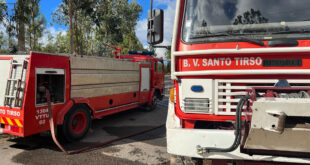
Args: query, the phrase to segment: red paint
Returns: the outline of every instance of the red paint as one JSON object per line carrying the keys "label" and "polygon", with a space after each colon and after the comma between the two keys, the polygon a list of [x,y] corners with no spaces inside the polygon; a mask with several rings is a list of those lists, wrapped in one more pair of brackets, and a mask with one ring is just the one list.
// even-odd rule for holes
{"label": "red paint", "polygon": [[[36,105],[36,68],[44,68],[63,69],[65,73],[65,95],[64,102],[52,105],[54,119],[56,124],[60,125],[63,124],[64,118],[70,109],[76,104],[84,104],[88,106],[92,113],[94,119],[109,115],[148,104],[153,93],[153,92],[160,87],[155,86],[156,82],[153,78],[155,74],[154,69],[150,65],[144,64],[140,64],[140,74],[142,68],[150,68],[151,73],[150,78],[155,81],[150,81],[150,91],[140,92],[140,87],[138,91],[126,93],[122,93],[113,95],[105,95],[97,97],[81,98],[71,98],[70,94],[71,88],[71,76],[70,59],[68,56],[31,52],[30,54],[27,71],[26,79],[25,92],[23,102],[23,106],[19,109],[15,109],[7,107],[0,107],[0,110],[13,112],[14,114],[18,114],[18,116],[14,116],[6,114],[0,114],[0,117],[8,117],[11,119],[18,119],[23,124],[23,128],[19,129],[15,129],[7,124],[4,125],[4,132],[6,133],[24,137],[49,130],[47,105]],[[73,117],[72,121],[70,121],[72,130],[77,134],[85,127],[86,116],[80,113],[76,113]],[[152,59],[154,64],[159,60],[152,57],[145,57],[148,59]],[[1,57],[0,60],[2,60],[13,59],[12,57]],[[140,85],[141,87],[141,73],[140,75]],[[14,120],[14,125],[16,124]]]}
{"label": "red paint", "polygon": [[164,76],[165,74],[164,69],[164,65],[162,65],[162,71],[157,71],[157,70],[156,66],[160,63],[164,64],[163,63],[163,58],[157,58],[152,56],[135,54],[132,54],[128,55],[121,55],[116,57],[116,58],[123,59],[133,62],[137,62],[144,63],[144,64],[147,62],[151,64],[150,68],[151,74],[151,86],[155,88],[154,89],[159,91],[161,96],[163,94],[164,86]]}
{"label": "red paint", "polygon": [[63,124],[64,118],[64,117],[66,114],[75,103],[73,100],[69,100],[69,101],[65,103],[63,107],[60,109],[59,110],[57,114],[56,121],[57,119],[56,124],[61,125]]}
{"label": "red paint", "polygon": [[[175,56],[175,66],[173,66],[176,72],[200,71],[204,71],[241,70],[292,70],[310,69],[310,52],[286,52],[282,53],[255,53],[235,54],[231,53],[194,55],[182,56]],[[202,43],[192,44],[184,43],[181,38],[182,34],[183,17],[184,11],[185,0],[180,0],[180,10],[176,33],[174,40],[176,40],[175,47],[175,52],[206,50],[231,49],[249,49],[253,48],[260,49],[271,49],[267,46],[263,47],[247,42],[232,42]],[[294,74],[288,75],[280,74],[270,75],[266,74],[254,75],[239,75],[237,71],[235,75],[221,75],[217,74],[213,75],[185,76],[177,76],[181,83],[183,79],[255,79],[310,79],[310,75],[304,75]],[[203,121],[220,121],[235,120],[235,116],[230,116],[202,114],[187,114],[182,111],[180,107],[178,82],[174,80],[174,86],[176,89],[176,95],[175,114],[181,119],[183,128],[189,128],[193,126],[188,121],[202,120]],[[302,66],[286,67],[264,67],[262,60],[270,60],[273,59],[302,59]],[[310,43],[309,39],[304,40],[298,40],[298,47],[309,47]],[[219,64],[213,62],[217,59]],[[268,41],[263,41],[266,46]],[[210,58],[212,63],[208,63]],[[226,63],[226,59],[231,59]],[[259,58],[258,62],[254,61]],[[240,63],[241,60],[244,63]]]}
{"label": "red paint", "polygon": [[0,60],[9,60],[13,59],[13,57],[0,57]]}
{"label": "red paint", "polygon": [[[233,54],[211,55],[204,55],[186,56],[178,57],[176,60],[178,64],[177,71],[196,71],[219,70],[261,70],[280,69],[284,70],[289,69],[310,69],[310,53],[266,53],[262,54],[254,53],[252,54],[243,54],[237,56]],[[294,67],[263,67],[263,60],[271,60],[274,59],[302,59],[302,66]]]}
{"label": "red paint", "polygon": [[0,107],[0,116],[3,117],[7,117],[11,119],[16,119],[23,120],[24,111],[23,111],[20,109],[13,108],[7,107]]}
{"label": "red paint", "polygon": [[79,134],[83,132],[86,126],[87,122],[87,118],[85,114],[86,113],[80,112],[76,112],[78,113],[75,113],[71,119],[70,124],[70,128],[74,134]]}
{"label": "red paint", "polygon": [[194,120],[182,120],[182,122],[181,120],[182,128],[193,129],[195,126],[196,121]]}

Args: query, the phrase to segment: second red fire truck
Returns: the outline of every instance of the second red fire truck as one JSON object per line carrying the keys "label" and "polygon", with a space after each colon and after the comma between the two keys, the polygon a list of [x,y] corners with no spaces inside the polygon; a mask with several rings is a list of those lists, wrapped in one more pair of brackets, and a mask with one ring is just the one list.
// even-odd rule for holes
{"label": "second red fire truck", "polygon": [[[124,56],[122,59],[115,59],[103,57],[75,56],[51,54],[35,52],[30,52],[30,54],[24,55],[0,55],[0,125],[5,133],[24,137],[50,130],[48,101],[45,90],[42,90],[42,87],[49,89],[51,106],[54,122],[58,127],[58,133],[62,134],[68,141],[78,140],[86,135],[91,124],[91,120],[112,114],[141,106],[145,107],[149,107],[148,110],[155,108],[158,99],[162,98],[164,72],[162,66],[159,67],[160,60],[150,56],[137,58],[133,56],[129,59]],[[132,59],[139,59],[140,63],[136,62],[128,62]]]}

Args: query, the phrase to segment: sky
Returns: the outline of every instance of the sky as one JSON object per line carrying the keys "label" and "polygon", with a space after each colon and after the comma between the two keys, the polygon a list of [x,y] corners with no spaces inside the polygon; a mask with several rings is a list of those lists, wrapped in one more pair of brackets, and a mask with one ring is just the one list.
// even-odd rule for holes
{"label": "sky", "polygon": [[[164,26],[165,32],[163,45],[170,45],[172,36],[172,30],[174,19],[174,13],[176,4],[175,3],[176,0],[154,0],[154,3],[153,8],[159,8],[164,10],[165,14],[165,21]],[[54,35],[55,35],[60,32],[65,33],[65,31],[69,28],[63,25],[53,24],[51,16],[54,11],[58,8],[58,5],[63,1],[61,0],[41,0],[40,3],[41,9],[40,7],[41,12],[45,17],[47,21],[47,29],[45,29],[49,31]],[[136,2],[140,4],[142,6],[143,10],[137,24],[136,29],[136,34],[139,39],[146,49],[149,46],[146,39],[147,23],[147,13],[150,8],[150,0],[136,0]],[[167,50],[163,49],[157,49],[156,52],[157,53],[159,57],[164,57],[165,51]],[[43,41],[41,42],[46,42],[47,38],[47,36],[43,36],[41,40]],[[6,0],[8,4],[9,3],[13,3],[17,1],[15,0]],[[130,3],[133,0],[129,0]]]}

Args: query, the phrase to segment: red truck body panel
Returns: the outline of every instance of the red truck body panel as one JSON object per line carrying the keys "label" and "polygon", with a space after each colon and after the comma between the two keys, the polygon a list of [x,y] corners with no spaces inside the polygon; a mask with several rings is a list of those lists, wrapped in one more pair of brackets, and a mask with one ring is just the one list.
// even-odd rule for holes
{"label": "red truck body panel", "polygon": [[[150,65],[146,64],[139,64],[140,66],[139,91],[116,94],[85,98],[72,98],[70,94],[71,88],[71,77],[70,58],[69,56],[59,55],[31,52],[28,61],[27,75],[26,76],[23,103],[21,108],[11,108],[7,106],[0,107],[0,112],[1,124],[3,128],[3,132],[6,133],[23,137],[46,131],[50,129],[48,120],[49,118],[47,105],[36,105],[36,85],[37,87],[36,72],[36,68],[42,68],[63,69],[65,76],[65,97],[63,103],[52,104],[53,114],[55,122],[59,125],[63,124],[65,114],[76,104],[85,104],[91,109],[93,118],[98,118],[123,111],[141,106],[142,105],[147,104],[152,100],[153,92],[155,87],[150,84],[150,90],[148,91],[140,92],[141,84],[141,68],[150,68]],[[0,60],[12,60],[12,57],[1,57]],[[113,100],[113,104],[109,103],[109,100]],[[149,72],[154,72],[151,68]]]}

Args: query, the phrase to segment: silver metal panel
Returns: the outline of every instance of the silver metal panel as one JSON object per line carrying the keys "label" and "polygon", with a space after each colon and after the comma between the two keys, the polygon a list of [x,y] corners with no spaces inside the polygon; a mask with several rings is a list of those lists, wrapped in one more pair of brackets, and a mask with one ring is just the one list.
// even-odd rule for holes
{"label": "silver metal panel", "polygon": [[310,152],[310,140],[306,140],[310,138],[310,129],[305,122],[305,127],[301,127],[285,128],[285,122],[280,132],[278,128],[281,124],[279,116],[284,113],[286,117],[305,117],[310,119],[310,113],[309,109],[310,105],[310,99],[294,98],[290,99],[282,98],[260,98],[253,103],[253,113],[250,132],[245,144],[245,149],[251,149],[274,150],[280,151],[303,152]]}
{"label": "silver metal panel", "polygon": [[6,88],[7,82],[8,77],[9,79],[10,70],[11,60],[0,60],[0,106],[4,106],[4,99]]}
{"label": "silver metal panel", "polygon": [[64,69],[60,69],[46,68],[36,68],[36,74],[47,74],[60,75],[64,75],[65,73]]}
{"label": "silver metal panel", "polygon": [[141,89],[139,89],[143,92],[151,90],[150,89],[150,69],[148,68],[141,68]]}

